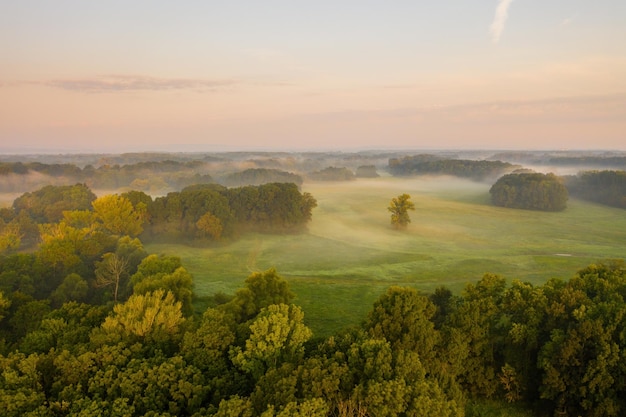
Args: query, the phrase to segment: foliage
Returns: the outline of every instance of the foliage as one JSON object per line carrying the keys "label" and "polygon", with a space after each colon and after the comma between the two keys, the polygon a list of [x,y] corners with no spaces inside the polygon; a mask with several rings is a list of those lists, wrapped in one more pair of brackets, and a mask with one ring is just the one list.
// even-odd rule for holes
{"label": "foliage", "polygon": [[[0,297],[3,312],[15,328],[19,342],[13,352],[0,357],[0,398],[8,415],[58,415],[100,412],[109,415],[235,415],[266,416],[309,415],[450,416],[475,415],[524,415],[523,404],[538,406],[537,415],[617,416],[624,414],[625,374],[623,350],[626,318],[626,274],[623,262],[590,265],[568,281],[553,280],[538,288],[516,280],[509,288],[503,278],[488,273],[476,284],[468,284],[460,297],[441,290],[429,297],[410,288],[391,287],[377,299],[362,326],[313,342],[301,308],[281,302],[292,297],[287,285],[273,270],[251,275],[233,300],[216,309],[207,309],[198,323],[183,318],[180,301],[163,289],[131,296],[126,302],[115,305],[112,311],[71,301],[52,311],[45,301],[22,301]],[[143,276],[179,269],[177,258],[149,258],[137,268]]]}
{"label": "foliage", "polygon": [[410,210],[415,210],[415,206],[413,202],[410,201],[411,196],[405,193],[392,199],[388,208],[388,211],[391,212],[391,225],[396,229],[405,229],[411,221],[408,212]]}
{"label": "foliage", "polygon": [[388,168],[391,173],[396,176],[423,175],[451,175],[474,180],[486,180],[490,178],[495,178],[507,172],[513,171],[516,167],[509,163],[498,161],[476,160],[442,159],[433,155],[421,154],[422,155],[409,156],[398,158],[391,158],[388,164]]}
{"label": "foliage", "polygon": [[270,369],[276,368],[283,363],[297,363],[304,353],[303,345],[311,337],[312,333],[303,323],[304,315],[301,309],[295,305],[277,304],[271,304],[260,312],[250,326],[251,336],[245,341],[245,349],[236,347],[230,352],[233,363],[244,371],[250,373],[257,380]]}
{"label": "foliage", "polygon": [[363,165],[358,167],[355,174],[357,178],[376,178],[380,176],[377,171],[375,166],[373,165]]}
{"label": "foliage", "polygon": [[289,288],[289,284],[273,268],[266,271],[252,273],[245,281],[245,286],[237,291],[233,300],[222,306],[234,316],[238,322],[244,322],[254,317],[261,312],[261,310],[275,304],[290,304],[295,295]]}
{"label": "foliage", "polygon": [[63,217],[63,212],[73,210],[83,210],[91,208],[91,204],[96,198],[95,194],[84,184],[78,184],[71,186],[54,186],[50,185],[33,192],[28,192],[17,198],[13,204],[13,208],[18,216],[22,212],[26,213],[29,217],[38,223],[52,223],[60,221]]}
{"label": "foliage", "polygon": [[172,294],[176,301],[181,303],[181,308],[184,315],[189,316],[192,312],[192,290],[193,282],[192,277],[186,269],[181,264],[180,258],[171,256],[159,256],[152,254],[143,259],[137,268],[137,272],[131,276],[132,289],[134,294],[144,294],[158,290],[162,290],[167,291]]}
{"label": "foliage", "polygon": [[502,207],[549,211],[561,211],[565,209],[568,196],[568,191],[559,178],[553,174],[529,173],[513,173],[502,177],[491,187],[490,192],[493,204]]}
{"label": "foliage", "polygon": [[316,205],[316,200],[309,194],[300,192],[296,184],[290,183],[268,183],[257,186],[247,186],[229,189],[214,185],[199,185],[187,188],[180,192],[174,192],[155,200],[148,210],[149,224],[148,229],[149,235],[154,237],[161,236],[172,238],[196,237],[216,240],[233,236],[237,230],[282,231],[300,231],[311,218],[311,211]]}
{"label": "foliage", "polygon": [[0,222],[0,255],[13,250],[20,248],[22,235],[20,231],[20,227],[18,223],[13,223],[13,222],[3,226]]}
{"label": "foliage", "polygon": [[565,184],[569,192],[572,196],[599,203],[622,208],[626,208],[626,171],[615,171],[605,170],[603,171],[584,171],[575,176],[569,176],[565,177]]}
{"label": "foliage", "polygon": [[293,183],[299,186],[302,185],[303,180],[299,175],[289,172],[276,169],[260,168],[251,168],[243,171],[230,174],[220,179],[220,183],[230,187],[235,186],[256,185],[260,185],[268,183]]}
{"label": "foliage", "polygon": [[134,237],[140,234],[143,230],[142,224],[145,218],[145,207],[139,204],[135,207],[126,197],[115,195],[105,195],[92,202],[93,209],[96,221],[106,230],[114,235],[126,235]]}
{"label": "foliage", "polygon": [[129,344],[140,342],[152,343],[162,347],[181,338],[181,326],[185,319],[182,314],[180,301],[176,301],[172,293],[160,289],[150,293],[132,295],[125,303],[116,305],[111,316],[107,317],[101,327],[107,344],[122,341]]}
{"label": "foliage", "polygon": [[345,167],[328,167],[319,171],[311,172],[308,176],[310,179],[318,181],[348,181],[355,180],[356,178],[353,172],[349,169]]}

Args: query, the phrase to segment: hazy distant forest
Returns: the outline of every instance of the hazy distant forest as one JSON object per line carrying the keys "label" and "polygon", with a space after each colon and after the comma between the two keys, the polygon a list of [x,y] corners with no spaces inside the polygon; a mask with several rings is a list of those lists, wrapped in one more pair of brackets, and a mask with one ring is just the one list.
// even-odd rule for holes
{"label": "hazy distant forest", "polygon": [[[353,153],[270,153],[258,152],[96,155],[3,155],[0,160],[0,405],[5,416],[619,416],[626,414],[626,211],[626,154],[614,152],[446,152],[418,153],[372,151]],[[409,194],[415,208],[405,229],[391,227],[387,207],[393,197]]]}

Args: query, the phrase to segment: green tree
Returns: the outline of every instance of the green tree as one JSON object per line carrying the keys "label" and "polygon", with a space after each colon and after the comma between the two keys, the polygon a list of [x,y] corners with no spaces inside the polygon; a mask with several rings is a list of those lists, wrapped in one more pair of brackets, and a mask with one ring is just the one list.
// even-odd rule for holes
{"label": "green tree", "polygon": [[11,305],[11,301],[7,298],[4,296],[3,292],[0,291],[0,322],[5,317],[6,313]]}
{"label": "green tree", "polygon": [[491,188],[490,192],[493,204],[498,206],[514,208],[551,211],[561,211],[565,209],[568,198],[568,193],[567,188],[563,185],[562,180],[552,173],[548,174],[534,173],[513,173],[502,176]]}
{"label": "green tree", "polygon": [[136,272],[131,278],[132,289],[134,294],[143,294],[160,289],[171,292],[177,301],[182,302],[182,311],[185,316],[189,316],[193,312],[192,301],[192,292],[193,283],[192,276],[181,264],[180,258],[176,257],[160,256],[153,254],[143,259]]}
{"label": "green tree", "polygon": [[237,322],[242,323],[256,316],[261,310],[261,309],[273,304],[290,304],[294,297],[293,293],[289,288],[288,282],[278,275],[277,271],[273,268],[263,272],[253,272],[245,281],[245,287],[237,291],[234,299],[222,307],[232,314],[236,319]]}
{"label": "green tree", "polygon": [[418,352],[423,363],[432,364],[436,354],[436,349],[440,336],[431,320],[436,310],[435,305],[425,296],[421,295],[413,288],[392,287],[374,303],[373,309],[368,315],[365,328],[372,338],[388,340],[394,350],[404,349]]}
{"label": "green tree", "polygon": [[54,305],[58,307],[67,302],[72,301],[84,301],[87,296],[89,288],[87,281],[79,275],[75,273],[73,273],[66,276],[63,281],[51,295],[50,298]]}
{"label": "green tree", "polygon": [[396,230],[405,229],[411,221],[408,212],[410,210],[415,210],[415,206],[413,202],[410,201],[410,195],[405,193],[392,199],[389,208],[388,206],[388,211],[391,212],[391,224]]}
{"label": "green tree", "polygon": [[295,305],[277,304],[272,304],[262,310],[250,326],[251,336],[245,341],[245,348],[234,347],[231,351],[231,358],[234,364],[244,371],[249,373],[256,379],[260,378],[268,369],[275,368],[284,362],[297,363],[304,353],[304,344],[312,335],[311,330],[303,324],[304,315],[301,309]]}
{"label": "green tree", "polygon": [[609,264],[591,265],[581,271],[565,285],[547,293],[549,309],[546,322],[550,329],[549,339],[540,347],[537,364],[542,373],[541,397],[552,401],[557,410],[571,415],[610,416],[623,415],[626,405],[623,394],[626,390],[626,370],[623,365],[626,357],[623,350],[626,340],[626,272],[622,261]]}
{"label": "green tree", "polygon": [[49,185],[44,187],[37,191],[26,193],[14,200],[13,207],[17,215],[23,212],[38,223],[52,223],[60,221],[63,217],[63,212],[70,210],[82,210],[89,209],[92,203],[96,198],[95,194],[84,184],[78,184],[71,186],[55,186]]}
{"label": "green tree", "polygon": [[492,274],[485,274],[477,284],[468,284],[462,293],[462,300],[450,319],[451,325],[459,331],[460,341],[465,347],[461,350],[466,355],[463,362],[463,372],[459,376],[459,380],[465,388],[473,395],[491,397],[496,393],[498,387],[497,374],[504,364],[500,362],[500,355],[505,331],[500,322],[501,318],[502,300],[506,284],[505,278]]}

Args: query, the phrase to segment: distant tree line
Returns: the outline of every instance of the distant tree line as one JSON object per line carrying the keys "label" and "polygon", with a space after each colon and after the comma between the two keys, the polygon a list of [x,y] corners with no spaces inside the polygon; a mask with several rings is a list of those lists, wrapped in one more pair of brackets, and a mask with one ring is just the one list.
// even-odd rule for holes
{"label": "distant tree line", "polygon": [[626,167],[626,156],[563,156],[559,157],[553,157],[548,160],[548,163],[554,165],[568,165],[585,166],[608,167]]}
{"label": "distant tree line", "polygon": [[376,167],[373,165],[363,165],[358,167],[355,173],[356,177],[361,178],[376,178],[380,176],[377,171]]}
{"label": "distant tree line", "polygon": [[309,178],[316,181],[350,181],[356,179],[354,172],[349,169],[345,167],[328,167],[319,171],[315,171],[308,174]]}
{"label": "distant tree line", "polygon": [[[160,161],[143,161],[125,165],[113,164],[103,164],[96,168],[92,165],[87,165],[82,168],[72,164],[47,164],[36,162],[0,162],[0,179],[4,177],[7,181],[0,181],[0,192],[13,192],[23,190],[26,185],[24,181],[31,179],[34,183],[48,179],[50,184],[55,182],[63,183],[71,182],[84,183],[91,188],[111,190],[129,188],[146,192],[152,192],[166,190],[179,190],[192,184],[217,182],[226,186],[258,185],[277,182],[289,182],[302,185],[302,177],[296,174],[276,169],[264,168],[252,168],[239,172],[235,172],[216,179],[207,173],[210,161],[200,160],[183,161],[167,160]],[[29,174],[35,175],[32,179]]]}
{"label": "distant tree line", "polygon": [[586,200],[621,208],[626,208],[626,171],[619,171],[606,170],[602,171],[588,171],[582,172],[575,176],[565,176],[565,183],[571,195]]}
{"label": "distant tree line", "polygon": [[[127,187],[147,191],[168,188],[178,189],[191,184],[214,181],[206,172],[206,163],[202,161],[177,161],[165,160],[163,161],[155,161],[139,162],[127,165],[112,165],[104,164],[96,168],[90,164],[80,168],[72,164],[45,164],[37,162],[24,163],[20,162],[8,162],[0,163],[0,177],[7,177],[12,174],[19,176],[26,177],[30,174],[44,175],[52,180],[57,179],[88,184],[89,187],[101,189],[115,189]],[[0,190],[4,192],[12,192],[22,190],[24,186],[21,182],[3,181]]]}
{"label": "distant tree line", "polygon": [[565,209],[568,198],[568,191],[560,178],[553,174],[519,172],[505,175],[499,178],[489,191],[494,205],[503,207],[535,210],[552,211],[561,211]]}
{"label": "distant tree line", "polygon": [[298,185],[302,185],[303,181],[302,177],[296,174],[276,169],[266,168],[252,168],[242,171],[229,174],[222,178],[217,179],[219,183],[225,186],[259,185],[267,183],[293,183]]}
{"label": "distant tree line", "polygon": [[450,175],[480,181],[492,178],[496,178],[505,173],[513,171],[517,166],[511,164],[506,162],[481,160],[442,159],[433,155],[425,154],[403,157],[389,159],[388,168],[390,173],[396,176],[425,175]]}

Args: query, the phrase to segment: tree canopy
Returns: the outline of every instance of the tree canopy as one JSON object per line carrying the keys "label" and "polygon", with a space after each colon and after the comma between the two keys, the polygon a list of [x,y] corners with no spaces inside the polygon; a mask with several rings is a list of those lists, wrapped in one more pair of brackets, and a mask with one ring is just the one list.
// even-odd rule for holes
{"label": "tree canopy", "polygon": [[553,174],[529,173],[512,173],[499,178],[495,184],[491,187],[490,192],[493,204],[499,206],[510,208],[514,208],[549,211],[561,211],[565,209],[568,198],[568,193],[567,189],[563,184],[560,178]]}
{"label": "tree canopy", "polygon": [[387,211],[391,212],[391,225],[396,229],[405,229],[411,221],[408,212],[410,210],[415,210],[415,204],[410,200],[411,196],[405,193],[393,198],[392,199]]}

